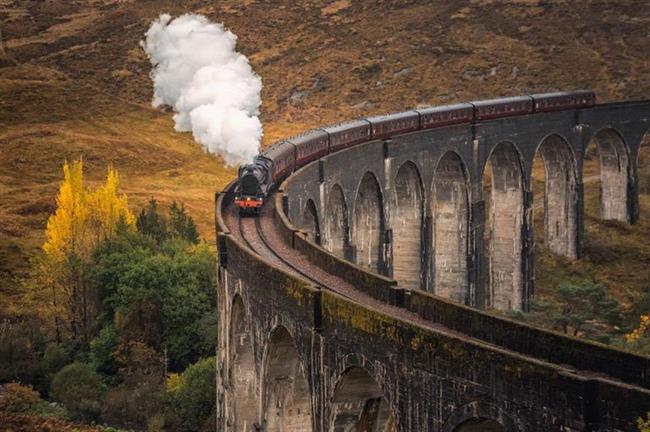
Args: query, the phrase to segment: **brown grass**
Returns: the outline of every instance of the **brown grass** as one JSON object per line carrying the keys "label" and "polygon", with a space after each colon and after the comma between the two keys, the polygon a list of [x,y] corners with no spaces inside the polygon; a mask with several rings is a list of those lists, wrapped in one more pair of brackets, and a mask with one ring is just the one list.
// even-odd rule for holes
{"label": "brown grass", "polygon": [[[213,242],[213,194],[236,175],[217,158],[204,154],[188,135],[173,132],[171,114],[150,109],[149,63],[137,45],[151,20],[163,11],[177,14],[194,10],[226,24],[239,38],[239,49],[247,55],[264,82],[262,115],[267,143],[310,127],[358,116],[417,106],[558,89],[594,87],[601,100],[648,97],[650,60],[647,39],[650,10],[633,1],[565,2],[455,0],[446,2],[383,0],[379,2],[280,1],[271,3],[253,0],[222,2],[161,0],[157,2],[97,0],[19,3],[1,0],[0,21],[5,54],[0,54],[0,298],[17,291],[11,279],[25,272],[27,257],[40,246],[47,217],[51,213],[64,159],[84,158],[90,183],[100,182],[108,163],[118,167],[134,210],[155,194],[164,204],[176,199],[185,202],[205,238]],[[634,301],[648,262],[648,196],[642,198],[642,223],[628,230],[587,219],[587,259],[571,265],[539,253],[537,277],[540,294],[553,286],[561,276],[589,275],[605,280],[628,301]],[[290,95],[297,91],[307,91],[306,100],[292,103]],[[610,252],[632,244],[624,256]]]}

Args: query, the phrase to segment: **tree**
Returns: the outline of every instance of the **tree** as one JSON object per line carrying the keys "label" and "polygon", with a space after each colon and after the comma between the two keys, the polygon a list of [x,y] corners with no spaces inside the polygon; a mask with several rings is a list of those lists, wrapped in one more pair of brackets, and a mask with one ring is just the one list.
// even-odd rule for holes
{"label": "tree", "polygon": [[160,414],[163,410],[164,396],[164,367],[163,360],[158,352],[144,343],[136,341],[130,341],[121,344],[115,352],[119,369],[118,374],[122,381],[120,385],[107,392],[102,414],[104,421],[111,425],[132,429],[144,430],[153,422],[157,421]]}
{"label": "tree", "polygon": [[621,311],[618,302],[608,294],[603,286],[589,281],[580,284],[566,282],[559,285],[555,293],[557,302],[545,301],[538,301],[533,304],[533,315],[542,321],[550,321],[553,327],[573,336],[578,336],[582,335],[607,342],[612,328],[621,324]]}
{"label": "tree", "polygon": [[170,393],[173,410],[181,421],[181,430],[188,432],[195,432],[209,430],[214,430],[214,422],[212,422],[216,400],[216,390],[214,384],[216,377],[216,361],[214,357],[200,360],[186,369],[181,376],[179,382],[175,383]]}
{"label": "tree", "polygon": [[62,403],[74,418],[91,422],[95,422],[99,420],[99,416],[101,409],[103,393],[103,387],[99,377],[89,365],[76,362],[65,367],[55,375],[52,381],[50,393],[54,401]]}
{"label": "tree", "polygon": [[106,184],[94,191],[84,188],[83,165],[82,159],[71,164],[63,163],[64,179],[60,186],[56,211],[48,220],[46,232],[46,240],[43,246],[46,258],[42,264],[41,274],[50,279],[44,286],[48,291],[55,314],[55,326],[58,341],[61,337],[61,321],[65,322],[73,340],[79,340],[85,347],[89,341],[94,309],[97,305],[89,291],[87,271],[94,247],[100,242],[114,235],[120,222],[126,226],[132,226],[134,218],[128,207],[126,195],[118,195],[119,179],[117,172],[111,168],[108,169]]}
{"label": "tree", "polygon": [[158,205],[156,200],[153,196],[146,207],[142,209],[137,219],[136,226],[137,224],[138,231],[155,239],[158,244],[160,244],[165,240],[169,238],[169,234],[167,228],[167,223],[164,217],[158,211]]}
{"label": "tree", "polygon": [[170,208],[170,228],[172,236],[175,236],[185,240],[193,244],[197,244],[199,240],[198,232],[195,224],[192,218],[186,212],[184,205],[181,202],[180,206],[174,201]]}
{"label": "tree", "polygon": [[214,310],[215,306],[214,283],[216,277],[214,269],[214,256],[206,245],[189,246],[187,242],[177,240],[165,242],[163,247],[156,245],[152,238],[139,233],[125,233],[109,240],[98,246],[94,258],[92,280],[103,306],[99,319],[101,326],[114,325],[119,339],[123,341],[140,341],[159,351],[167,350],[170,368],[174,370],[181,370],[192,362],[213,352],[215,341],[212,332],[205,327],[214,321]]}
{"label": "tree", "polygon": [[109,166],[105,184],[101,186],[91,193],[88,200],[91,207],[90,217],[91,229],[95,236],[93,247],[100,241],[114,236],[119,224],[129,227],[134,225],[135,219],[128,207],[128,202],[127,195],[118,195],[119,183],[119,176],[118,172]]}

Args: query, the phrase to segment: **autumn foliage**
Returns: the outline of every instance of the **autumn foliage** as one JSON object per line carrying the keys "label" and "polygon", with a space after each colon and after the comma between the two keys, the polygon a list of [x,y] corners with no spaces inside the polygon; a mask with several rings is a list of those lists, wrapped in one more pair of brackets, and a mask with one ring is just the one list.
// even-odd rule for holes
{"label": "autumn foliage", "polygon": [[112,236],[115,232],[120,221],[131,227],[134,223],[135,219],[128,207],[127,196],[118,194],[119,182],[119,177],[116,170],[109,167],[105,184],[93,191],[84,186],[83,165],[82,160],[77,160],[71,164],[65,163],[63,167],[64,179],[60,186],[56,212],[48,220],[46,232],[46,241],[43,247],[46,254],[54,260],[65,261],[74,256],[84,259],[88,259],[91,252],[98,242]]}
{"label": "autumn foliage", "polygon": [[83,345],[88,346],[93,315],[97,308],[95,297],[89,288],[87,268],[94,248],[101,242],[112,237],[115,233],[119,224],[133,228],[135,219],[128,207],[127,196],[119,194],[119,177],[116,170],[109,167],[105,184],[93,190],[84,185],[83,160],[77,160],[70,164],[66,162],[63,167],[64,179],[59,188],[56,212],[48,220],[46,232],[46,241],[43,246],[45,257],[40,263],[41,286],[47,289],[51,300],[49,312],[54,321],[57,342],[61,340],[63,333],[69,333],[73,339]]}

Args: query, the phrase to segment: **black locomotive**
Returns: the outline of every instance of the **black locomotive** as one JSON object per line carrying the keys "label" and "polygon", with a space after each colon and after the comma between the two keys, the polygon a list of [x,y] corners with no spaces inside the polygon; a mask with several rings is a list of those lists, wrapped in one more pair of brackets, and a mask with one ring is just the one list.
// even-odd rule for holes
{"label": "black locomotive", "polygon": [[269,189],[272,184],[269,178],[269,170],[272,164],[272,160],[261,154],[255,157],[253,163],[240,166],[239,171],[239,180],[235,190],[235,204],[240,208],[240,214],[257,214],[269,192]]}
{"label": "black locomotive", "polygon": [[421,109],[366,118],[313,130],[277,143],[257,156],[252,164],[241,166],[239,170],[239,180],[235,190],[235,203],[240,209],[240,214],[256,214],[266,198],[281,181],[298,168],[323,156],[370,141],[401,134],[459,124],[475,124],[501,118],[547,112],[579,109],[594,106],[597,100],[594,91],[582,90],[581,91],[552,93],[497,99]]}

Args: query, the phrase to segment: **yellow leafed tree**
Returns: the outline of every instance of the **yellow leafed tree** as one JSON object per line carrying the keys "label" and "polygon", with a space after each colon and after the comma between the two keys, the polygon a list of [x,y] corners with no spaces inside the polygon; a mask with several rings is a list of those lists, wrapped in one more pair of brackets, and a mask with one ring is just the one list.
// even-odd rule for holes
{"label": "yellow leafed tree", "polygon": [[46,232],[46,241],[43,247],[46,254],[53,259],[58,261],[67,259],[70,255],[85,256],[89,245],[86,233],[89,211],[87,200],[87,194],[83,184],[83,162],[79,160],[71,164],[65,163],[63,167],[64,179],[60,186],[56,211],[48,220]]}
{"label": "yellow leafed tree", "polygon": [[134,216],[128,208],[128,200],[126,194],[118,195],[119,181],[119,175],[115,169],[109,167],[107,176],[106,183],[91,194],[88,200],[92,208],[91,215],[91,225],[96,239],[101,240],[110,237],[115,234],[116,229],[121,218],[123,218],[125,223],[129,226],[133,226],[135,220]]}
{"label": "yellow leafed tree", "polygon": [[89,327],[96,304],[88,291],[86,269],[93,250],[99,242],[114,235],[121,219],[128,226],[134,226],[134,217],[129,209],[126,195],[118,195],[119,176],[116,170],[109,168],[105,184],[93,191],[84,187],[83,166],[82,159],[63,166],[64,179],[60,186],[56,212],[48,220],[46,232],[46,240],[43,246],[49,270],[53,276],[49,293],[55,310],[65,311],[65,316],[56,316],[55,321],[57,337],[61,331],[59,327],[60,323],[66,323],[73,338],[81,338],[87,344],[89,335]]}
{"label": "yellow leafed tree", "polygon": [[46,233],[46,241],[43,247],[46,254],[55,259],[67,259],[71,254],[86,260],[97,242],[113,235],[121,217],[128,226],[132,226],[135,219],[128,207],[128,200],[126,194],[118,195],[119,181],[119,175],[115,169],[109,168],[105,184],[94,191],[85,188],[83,183],[83,160],[77,160],[71,164],[65,163],[63,167],[64,173],[64,180],[61,184],[57,201],[56,213],[49,218]]}
{"label": "yellow leafed tree", "polygon": [[628,343],[632,343],[638,341],[650,328],[650,315],[641,315],[640,320],[639,327],[627,334],[625,336]]}

